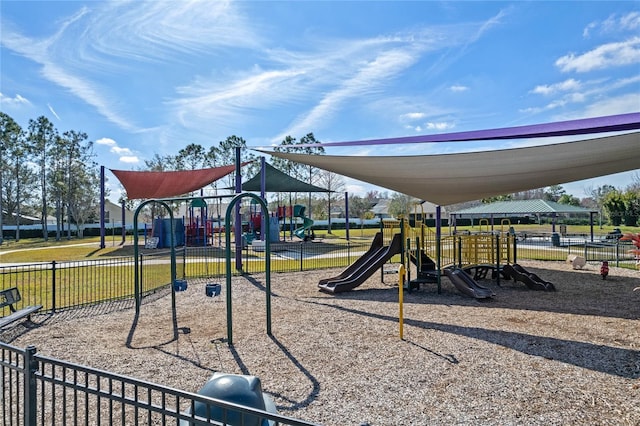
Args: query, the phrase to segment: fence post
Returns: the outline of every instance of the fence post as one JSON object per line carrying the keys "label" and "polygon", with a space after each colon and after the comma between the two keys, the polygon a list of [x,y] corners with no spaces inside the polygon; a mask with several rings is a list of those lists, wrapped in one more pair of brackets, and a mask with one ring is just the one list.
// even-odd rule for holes
{"label": "fence post", "polygon": [[[145,254],[141,253],[139,255],[139,283],[135,283],[137,284],[137,292],[136,304],[138,308],[141,303],[144,285],[144,269],[143,265],[144,255]],[[173,286],[173,282],[169,285]]]}
{"label": "fence post", "polygon": [[300,243],[300,271],[302,272],[304,270],[303,263],[303,243]]}
{"label": "fence post", "polygon": [[28,345],[25,350],[24,365],[24,425],[35,425],[37,418],[37,387],[35,374],[38,369],[38,363],[35,359],[36,347],[32,345]]}
{"label": "fence post", "polygon": [[495,243],[496,241],[496,282],[499,287],[500,285],[500,275],[501,253],[501,236],[500,234],[496,234]]}
{"label": "fence post", "polygon": [[52,309],[52,313],[56,313],[56,260],[52,261]]}
{"label": "fence post", "polygon": [[615,245],[616,259],[616,267],[619,267],[620,256],[619,255],[619,247],[620,245],[619,240],[617,240]]}
{"label": "fence post", "polygon": [[[182,279],[186,279],[187,275],[187,260],[186,262],[187,254],[187,248],[186,243],[182,250],[183,256],[183,270]],[[205,228],[205,236],[206,234],[206,226]]]}

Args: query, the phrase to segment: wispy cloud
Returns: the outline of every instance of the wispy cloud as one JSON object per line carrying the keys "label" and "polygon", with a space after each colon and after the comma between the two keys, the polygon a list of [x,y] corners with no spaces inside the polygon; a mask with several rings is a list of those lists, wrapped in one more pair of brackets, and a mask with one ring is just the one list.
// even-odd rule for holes
{"label": "wispy cloud", "polygon": [[59,120],[61,120],[60,118],[56,112],[50,104],[47,104],[47,106],[50,112]]}
{"label": "wispy cloud", "polygon": [[176,53],[191,55],[230,46],[237,48],[257,46],[252,28],[228,1],[210,2],[192,1],[170,2],[117,2],[91,3],[60,23],[54,35],[40,39],[30,39],[10,28],[3,29],[2,45],[7,48],[41,65],[42,75],[48,80],[66,89],[72,94],[94,108],[108,120],[124,130],[136,132],[142,129],[127,117],[132,115],[126,101],[113,97],[113,91],[99,83],[105,74],[121,73],[133,66],[132,62],[189,61]]}
{"label": "wispy cloud", "polygon": [[[354,72],[353,76],[343,81],[336,87],[321,98],[314,108],[297,118],[292,126],[288,129],[287,134],[296,135],[303,134],[311,128],[318,128],[321,122],[330,119],[335,112],[349,99],[366,96],[379,90],[381,86],[390,78],[397,76],[400,72],[416,62],[417,58],[414,52],[400,49],[394,49],[390,51],[383,52],[373,60],[364,64]],[[283,134],[277,137],[282,138]]]}
{"label": "wispy cloud", "polygon": [[588,24],[583,31],[583,35],[586,39],[591,36],[593,32],[604,34],[617,33],[623,31],[634,31],[640,28],[640,12],[634,11],[623,15],[613,14],[606,19],[601,21],[595,21]]}
{"label": "wispy cloud", "polygon": [[561,57],[554,64],[563,72],[587,72],[595,70],[628,65],[640,63],[640,37],[634,37],[628,40],[620,42],[609,43],[599,46],[592,50],[578,55],[572,53]]}
{"label": "wispy cloud", "polygon": [[[578,82],[570,80],[554,84],[539,86],[532,90],[531,93],[548,96],[554,95],[555,97],[542,107],[534,107],[526,109],[522,109],[521,112],[528,113],[537,113],[543,111],[553,110],[573,104],[587,104],[590,102],[601,103],[603,99],[608,99],[613,103],[618,103],[612,100],[617,98],[617,92],[630,86],[637,85],[640,81],[640,75],[633,77],[620,79],[609,81],[601,79]],[[636,105],[628,104],[629,108],[626,112],[631,111],[638,111],[638,103],[636,94]],[[603,115],[608,115],[617,113],[612,111],[603,111]],[[625,100],[622,104],[627,104]]]}
{"label": "wispy cloud", "polygon": [[561,82],[548,85],[540,85],[535,87],[531,92],[535,94],[550,95],[555,94],[559,92],[563,92],[579,90],[581,86],[580,82],[574,79],[568,79]]}
{"label": "wispy cloud", "polygon": [[1,92],[0,93],[0,103],[4,106],[12,106],[29,105],[31,104],[28,99],[25,98],[19,94],[17,94],[13,97],[7,96]]}

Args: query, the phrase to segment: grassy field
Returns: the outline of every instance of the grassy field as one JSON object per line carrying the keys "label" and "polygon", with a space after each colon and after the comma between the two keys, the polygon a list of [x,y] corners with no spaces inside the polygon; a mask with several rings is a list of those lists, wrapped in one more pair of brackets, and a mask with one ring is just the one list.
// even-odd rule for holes
{"label": "grassy field", "polygon": [[[0,247],[0,263],[39,262],[85,260],[121,256],[130,256],[134,254],[133,244],[133,238],[129,235],[124,246],[117,245],[121,240],[115,241],[106,240],[106,246],[103,250],[99,248],[100,237],[54,241],[53,238],[46,242],[41,239],[23,239],[18,242],[6,239]],[[346,229],[334,230],[330,233],[324,230],[319,231],[315,234],[325,243],[346,243]],[[349,232],[349,238],[355,242],[370,241],[379,229],[363,229],[351,228]],[[512,225],[517,233],[552,233],[552,228],[551,224],[537,225],[517,225]],[[591,231],[590,225],[567,225],[567,233],[574,235],[589,235]],[[613,226],[594,227],[594,233],[597,239],[614,230]],[[486,227],[473,226],[475,227],[456,227],[457,232],[466,231],[474,232],[485,231]],[[640,233],[640,227],[628,227],[620,226],[622,233]],[[448,227],[443,229],[443,235],[448,235],[453,229]],[[495,225],[494,230],[501,230],[500,225]]]}

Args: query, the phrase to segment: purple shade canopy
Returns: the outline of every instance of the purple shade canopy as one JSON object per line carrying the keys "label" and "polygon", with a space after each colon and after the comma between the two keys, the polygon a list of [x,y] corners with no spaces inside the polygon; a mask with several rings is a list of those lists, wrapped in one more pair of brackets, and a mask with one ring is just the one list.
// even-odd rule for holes
{"label": "purple shade canopy", "polygon": [[296,148],[303,147],[331,147],[406,144],[449,142],[496,140],[578,135],[635,130],[640,129],[640,112],[608,116],[522,126],[437,134],[390,138],[353,141],[333,142],[295,145]]}

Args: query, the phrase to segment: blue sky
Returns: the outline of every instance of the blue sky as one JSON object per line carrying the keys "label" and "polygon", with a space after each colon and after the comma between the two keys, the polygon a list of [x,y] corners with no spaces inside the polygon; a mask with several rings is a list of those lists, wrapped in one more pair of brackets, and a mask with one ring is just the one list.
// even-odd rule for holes
{"label": "blue sky", "polygon": [[[174,154],[191,142],[207,147],[235,134],[244,138],[250,147],[277,144],[288,134],[298,139],[311,132],[322,142],[394,137],[523,125],[640,111],[640,4],[636,1],[527,2],[343,1],[0,1],[1,29],[0,108],[26,128],[30,118],[46,115],[60,131],[83,130],[95,144],[98,163],[112,169],[138,169],[155,154]],[[328,155],[408,155],[505,148],[531,141],[374,147],[330,148]],[[623,188],[639,173],[635,171],[562,186],[570,193],[583,198],[585,188],[608,184]],[[355,194],[372,188],[367,185],[347,179],[347,190]],[[110,176],[111,193],[119,191],[116,177]]]}

